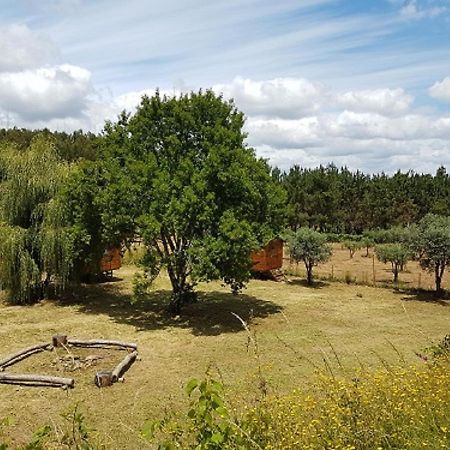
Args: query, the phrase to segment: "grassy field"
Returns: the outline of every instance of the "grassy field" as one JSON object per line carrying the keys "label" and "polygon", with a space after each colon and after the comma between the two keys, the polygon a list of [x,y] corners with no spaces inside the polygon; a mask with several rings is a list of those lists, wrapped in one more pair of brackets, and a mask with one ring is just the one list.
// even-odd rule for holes
{"label": "grassy field", "polygon": [[[273,392],[283,393],[312,382],[315,366],[324,367],[324,358],[336,372],[340,364],[350,370],[362,365],[366,367],[379,367],[386,364],[422,363],[415,353],[450,332],[450,301],[436,301],[432,295],[417,295],[385,289],[336,283],[319,282],[312,288],[306,287],[301,280],[293,279],[288,283],[253,280],[241,296],[233,296],[218,283],[200,286],[200,301],[188,307],[181,318],[170,318],[163,312],[168,293],[168,280],[162,276],[158,281],[155,292],[139,304],[130,305],[131,282],[135,267],[127,266],[118,271],[113,282],[84,287],[62,302],[46,301],[30,307],[0,305],[0,357],[26,346],[49,340],[54,333],[65,333],[72,337],[121,339],[138,342],[141,359],[131,368],[124,383],[119,383],[110,388],[98,389],[93,385],[93,375],[98,370],[112,367],[122,356],[119,352],[95,350],[88,353],[103,357],[96,365],[73,370],[61,361],[67,357],[64,351],[36,355],[10,369],[15,372],[33,372],[75,377],[76,389],[66,392],[56,389],[28,388],[0,385],[0,417],[10,416],[15,422],[8,432],[19,441],[28,438],[31,430],[48,423],[57,431],[65,427],[61,414],[81,404],[90,424],[95,428],[109,449],[130,449],[147,448],[138,433],[146,418],[160,418],[166,411],[184,407],[187,402],[182,388],[191,377],[203,377],[207,368],[220,373],[232,403],[244,398],[251,403],[258,393],[258,365]],[[257,359],[241,322],[231,313],[237,314],[250,324],[251,332],[256,332],[259,354]],[[76,354],[87,355],[86,351]]]}
{"label": "grassy field", "polygon": [[[329,262],[314,269],[319,278],[343,280],[347,277],[355,282],[360,283],[373,285],[374,279],[376,284],[387,284],[392,283],[393,278],[390,264],[383,264],[373,257],[374,253],[373,249],[369,249],[369,257],[366,256],[366,249],[359,249],[352,258],[350,258],[349,251],[343,248],[341,244],[333,244],[333,252],[332,257]],[[417,262],[411,260],[405,268],[405,270],[399,274],[399,284],[406,288],[433,290],[435,286],[434,283],[434,275],[422,270]],[[289,257],[285,256],[285,268],[291,272],[300,276],[304,276],[305,271],[302,264],[297,265],[289,263]],[[444,289],[450,289],[450,272],[448,269],[444,274],[442,285]]]}

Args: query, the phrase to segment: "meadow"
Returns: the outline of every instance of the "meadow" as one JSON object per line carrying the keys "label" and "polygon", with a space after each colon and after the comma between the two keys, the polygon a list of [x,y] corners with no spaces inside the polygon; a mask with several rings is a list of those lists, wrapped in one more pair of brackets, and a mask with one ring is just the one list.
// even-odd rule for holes
{"label": "meadow", "polygon": [[[392,286],[393,277],[390,265],[380,262],[374,255],[374,248],[369,249],[368,256],[365,248],[357,250],[352,259],[349,254],[349,250],[345,248],[339,243],[332,244],[333,251],[332,256],[328,262],[317,267],[313,270],[317,278],[328,280],[347,281],[354,283],[370,285],[376,285],[386,287]],[[434,274],[421,269],[417,261],[409,261],[403,271],[399,273],[399,287],[406,289],[431,290],[435,289],[434,280]],[[290,273],[301,277],[305,276],[305,271],[302,264],[297,265],[290,263],[288,252],[286,252],[284,260],[284,268]],[[448,270],[444,274],[442,283],[443,289],[450,289],[450,274]]]}
{"label": "meadow", "polygon": [[[10,417],[14,423],[3,431],[19,444],[30,438],[32,430],[47,423],[60,435],[71,424],[61,416],[79,405],[94,433],[108,449],[152,448],[139,434],[146,420],[160,418],[169,411],[186,410],[188,403],[183,387],[192,377],[203,378],[207,370],[224,383],[228,402],[237,409],[254,404],[261,395],[261,388],[275,395],[287,394],[298,388],[312,389],[316,381],[316,369],[325,368],[333,373],[350,374],[362,368],[372,370],[394,366],[425,365],[416,353],[438,341],[449,332],[450,314],[449,301],[435,299],[432,293],[418,295],[413,292],[319,280],[313,287],[307,287],[301,278],[291,277],[285,284],[253,279],[242,295],[234,296],[217,282],[201,285],[199,302],[188,306],[179,317],[171,318],[163,312],[170,293],[168,278],[162,273],[152,293],[138,303],[131,304],[132,278],[136,268],[130,264],[116,272],[114,280],[96,285],[86,285],[58,301],[47,300],[32,306],[0,305],[0,355],[4,356],[34,343],[49,340],[53,334],[60,333],[79,338],[108,338],[134,341],[138,344],[141,358],[127,373],[125,381],[110,388],[98,389],[92,383],[96,370],[109,367],[122,356],[110,351],[92,350],[99,359],[91,366],[72,367],[64,362],[72,358],[64,350],[36,355],[10,369],[15,372],[29,371],[75,377],[76,388],[68,391],[0,385],[0,417]],[[249,334],[235,314],[249,324]],[[84,350],[76,355],[88,356]]]}

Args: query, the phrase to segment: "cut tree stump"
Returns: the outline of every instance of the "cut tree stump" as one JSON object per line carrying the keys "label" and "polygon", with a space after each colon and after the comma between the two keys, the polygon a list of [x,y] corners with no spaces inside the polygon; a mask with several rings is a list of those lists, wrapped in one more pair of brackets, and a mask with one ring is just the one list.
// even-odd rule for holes
{"label": "cut tree stump", "polygon": [[137,344],[113,340],[80,340],[70,339],[66,342],[70,345],[78,347],[99,348],[120,347],[118,348],[137,350]]}
{"label": "cut tree stump", "polygon": [[7,384],[12,384],[30,386],[40,386],[57,387],[74,388],[74,379],[49,376],[38,375],[28,374],[14,374],[3,372],[5,373],[0,373],[0,383]]}
{"label": "cut tree stump", "polygon": [[0,372],[4,370],[5,368],[14,364],[36,353],[41,352],[45,350],[50,350],[52,346],[48,343],[44,343],[36,345],[22,350],[12,355],[11,355],[0,361]]}
{"label": "cut tree stump", "polygon": [[103,387],[111,386],[113,384],[112,377],[112,372],[110,371],[104,370],[96,373],[94,380],[96,386],[100,388]]}
{"label": "cut tree stump", "polygon": [[54,335],[52,338],[52,343],[55,348],[59,347],[63,347],[67,345],[68,340],[67,335]]}
{"label": "cut tree stump", "polygon": [[129,369],[136,359],[138,355],[138,351],[134,351],[126,356],[115,368],[112,373],[112,381],[113,383],[117,382],[128,369]]}

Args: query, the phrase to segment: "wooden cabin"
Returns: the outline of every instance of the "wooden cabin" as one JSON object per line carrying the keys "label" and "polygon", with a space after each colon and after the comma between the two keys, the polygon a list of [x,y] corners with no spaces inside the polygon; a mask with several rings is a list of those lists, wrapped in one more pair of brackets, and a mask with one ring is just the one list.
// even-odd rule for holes
{"label": "wooden cabin", "polygon": [[100,263],[100,273],[106,273],[112,275],[113,270],[117,270],[121,268],[122,256],[119,248],[106,249]]}
{"label": "wooden cabin", "polygon": [[284,242],[282,239],[276,238],[268,242],[266,246],[259,250],[251,253],[251,257],[253,264],[252,271],[259,273],[268,273],[272,271],[281,269],[283,264],[283,246]]}

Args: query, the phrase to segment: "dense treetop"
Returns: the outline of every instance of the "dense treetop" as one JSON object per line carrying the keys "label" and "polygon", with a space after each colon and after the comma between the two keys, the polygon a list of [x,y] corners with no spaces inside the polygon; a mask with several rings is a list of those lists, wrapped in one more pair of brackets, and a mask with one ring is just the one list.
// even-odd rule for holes
{"label": "dense treetop", "polygon": [[450,215],[450,178],[444,167],[439,168],[435,175],[427,174],[418,174],[411,171],[404,173],[400,171],[391,176],[386,174],[366,175],[359,171],[352,172],[346,168],[339,169],[333,165],[312,169],[307,169],[295,166],[285,173],[274,172],[287,191],[288,224],[291,228],[295,229],[301,226],[309,226],[321,231],[341,233],[360,233],[364,230],[389,227],[399,225],[404,226],[418,221],[429,213],[444,215]]}

